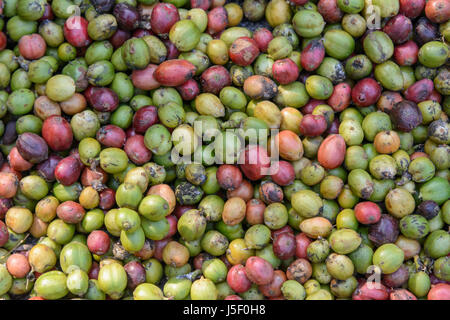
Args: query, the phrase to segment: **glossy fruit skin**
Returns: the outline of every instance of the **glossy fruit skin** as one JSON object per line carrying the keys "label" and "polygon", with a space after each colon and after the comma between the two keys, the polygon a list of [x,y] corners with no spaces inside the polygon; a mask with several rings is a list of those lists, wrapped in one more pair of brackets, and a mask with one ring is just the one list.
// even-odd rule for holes
{"label": "glossy fruit skin", "polygon": [[417,21],[416,25],[415,26],[415,39],[418,45],[421,46],[428,42],[432,41],[436,39],[438,35],[438,31],[436,25],[434,24],[429,20],[425,17],[420,17]]}
{"label": "glossy fruit skin", "polygon": [[228,23],[227,13],[225,9],[222,7],[216,7],[208,12],[208,22],[207,29],[208,33],[213,34],[219,33],[225,29]]}
{"label": "glossy fruit skin", "polygon": [[446,300],[450,298],[450,285],[443,283],[439,283],[441,284],[434,285],[430,290],[428,293],[427,298],[429,300]]}
{"label": "glossy fruit skin", "polygon": [[200,8],[206,11],[207,10],[209,9],[212,3],[212,1],[208,0],[191,0],[190,3],[192,8]]}
{"label": "glossy fruit skin", "polygon": [[387,300],[389,297],[388,289],[383,285],[381,284],[375,287],[371,286],[368,282],[365,282],[355,290],[352,296],[352,300]]}
{"label": "glossy fruit skin", "polygon": [[155,33],[160,34],[167,34],[172,26],[180,19],[178,11],[174,5],[169,3],[159,3],[153,8],[150,19],[151,24],[151,28]]}
{"label": "glossy fruit skin", "polygon": [[122,3],[114,5],[113,13],[116,17],[117,21],[119,27],[124,30],[131,31],[137,28],[139,20],[139,14],[137,10],[133,7],[130,5],[123,3]]}
{"label": "glossy fruit skin", "polygon": [[50,300],[54,300],[59,299],[65,296],[68,292],[66,284],[67,277],[63,272],[59,271],[50,271],[43,274],[38,278],[35,284],[35,289],[38,295],[45,299]]}
{"label": "glossy fruit skin", "polygon": [[383,273],[388,274],[392,273],[398,270],[403,262],[404,256],[403,251],[396,246],[392,244],[384,244],[377,249],[374,254],[373,260],[375,265],[378,265],[381,269]]}
{"label": "glossy fruit skin", "polygon": [[120,47],[123,43],[131,37],[131,36],[130,32],[124,30],[118,29],[110,39],[109,37],[109,42],[113,45],[114,49],[116,49]]}
{"label": "glossy fruit skin", "polygon": [[143,134],[147,131],[147,129],[158,122],[157,108],[153,106],[145,106],[138,109],[133,118],[133,127],[136,133]]}
{"label": "glossy fruit skin", "polygon": [[424,0],[415,0],[411,1],[405,0],[400,0],[400,12],[406,16],[412,19],[415,18],[420,15],[425,6],[426,1]]}
{"label": "glossy fruit skin", "polygon": [[338,83],[334,88],[333,93],[327,101],[327,104],[331,106],[333,110],[337,112],[342,111],[347,108],[350,105],[351,101],[351,94],[352,88],[346,83]]}
{"label": "glossy fruit skin", "polygon": [[247,276],[249,280],[258,285],[262,285],[270,283],[273,277],[273,272],[274,274],[273,268],[270,263],[263,259],[258,257],[250,257],[246,262],[245,269]]}
{"label": "glossy fruit skin", "polygon": [[274,240],[273,249],[276,256],[281,259],[284,260],[288,259],[294,256],[296,248],[294,235],[291,233],[282,233],[274,238]]}
{"label": "glossy fruit skin", "polygon": [[88,34],[87,30],[88,22],[85,18],[81,17],[71,17],[66,20],[64,27],[64,38],[72,45],[76,47],[83,47],[89,45],[92,41]]}
{"label": "glossy fruit skin", "polygon": [[126,135],[124,131],[119,127],[114,125],[108,125],[101,127],[99,131],[97,131],[96,138],[100,143],[107,147],[115,147],[119,148],[123,147],[124,144],[126,139]]}
{"label": "glossy fruit skin", "polygon": [[274,166],[278,165],[278,169],[273,169],[277,171],[271,175],[273,181],[277,184],[281,186],[285,186],[289,185],[294,181],[295,177],[295,172],[294,168],[291,163],[290,163],[286,161],[280,161],[274,164],[276,165]]}
{"label": "glossy fruit skin", "polygon": [[34,164],[39,163],[47,159],[48,155],[48,148],[47,144],[44,139],[36,134],[27,132],[20,135],[17,140],[16,143],[17,150],[24,159],[29,162]]}
{"label": "glossy fruit skin", "polygon": [[264,169],[269,168],[270,164],[266,149],[259,146],[248,146],[245,150],[241,155],[240,160],[239,158],[240,167],[246,177],[251,180],[257,180],[264,176]]}
{"label": "glossy fruit skin", "polygon": [[320,135],[326,131],[327,125],[325,118],[323,115],[318,115],[306,114],[302,119],[300,125],[300,133],[305,136],[312,137],[320,136]]}
{"label": "glossy fruit skin", "polygon": [[10,198],[14,197],[18,189],[19,183],[19,179],[18,181],[17,176],[12,173],[1,172],[0,175],[1,179],[0,188],[0,193],[2,197],[6,198]]}
{"label": "glossy fruit skin", "polygon": [[8,156],[8,160],[11,170],[18,172],[28,170],[34,165],[32,163],[27,161],[22,157],[17,148],[18,147],[14,147],[10,152]]}
{"label": "glossy fruit skin", "polygon": [[87,246],[82,243],[75,241],[76,242],[71,242],[65,245],[62,250],[60,256],[60,264],[63,271],[67,273],[73,266],[77,266],[84,271],[87,272],[90,270],[92,263],[92,258]]}
{"label": "glossy fruit skin", "polygon": [[340,60],[342,60],[348,57],[353,53],[355,46],[355,42],[353,38],[350,34],[343,30],[339,30],[328,30],[325,34],[324,44],[327,54],[333,58]]}
{"label": "glossy fruit skin", "polygon": [[431,94],[434,88],[433,82],[429,79],[423,79],[418,81],[409,87],[408,88],[405,92],[405,99],[412,101],[415,103],[419,103],[427,99]]}
{"label": "glossy fruit skin", "polygon": [[272,67],[273,76],[275,80],[282,84],[288,84],[293,82],[298,79],[299,74],[299,70],[297,65],[291,59],[288,58],[275,61]]}
{"label": "glossy fruit skin", "polygon": [[218,95],[223,88],[231,84],[231,78],[228,70],[224,67],[220,65],[216,65],[210,67],[204,71],[201,75],[200,80],[200,84],[203,91],[217,95]]}
{"label": "glossy fruit skin", "polygon": [[266,207],[264,203],[261,200],[257,199],[252,199],[247,202],[246,213],[246,218],[245,218],[248,223],[252,225],[261,224],[264,222],[264,211]]}
{"label": "glossy fruit skin", "polygon": [[307,248],[312,241],[312,240],[308,238],[308,236],[304,233],[300,233],[295,236],[296,244],[295,256],[298,258],[306,258],[307,256]]}
{"label": "glossy fruit skin", "polygon": [[87,245],[89,249],[89,251],[97,255],[102,255],[108,252],[108,251],[110,247],[110,239],[106,232],[99,230],[94,230],[94,231],[90,233],[87,239]]}
{"label": "glossy fruit skin", "polygon": [[231,191],[229,189],[227,192],[227,197],[230,198],[235,197],[239,197],[243,199],[244,201],[248,201],[251,200],[254,194],[254,189],[250,182],[247,180],[243,180],[241,185],[238,188]]}
{"label": "glossy fruit skin", "polygon": [[87,167],[85,167],[82,172],[81,177],[81,182],[83,186],[88,187],[88,186],[97,187],[99,183],[103,184],[107,182],[108,176],[106,172],[100,168],[96,168],[96,170],[94,171]]}
{"label": "glossy fruit skin", "polygon": [[136,135],[127,139],[124,146],[124,150],[131,161],[138,165],[142,165],[150,161],[152,156],[152,152],[145,146],[144,140],[144,136],[140,135]]}
{"label": "glossy fruit skin", "polygon": [[119,100],[117,94],[112,90],[108,88],[92,87],[92,86],[85,90],[84,95],[89,105],[93,107],[96,110],[102,112],[109,112],[113,111],[117,108],[119,104]]}
{"label": "glossy fruit skin", "polygon": [[362,240],[359,234],[352,229],[342,228],[333,233],[330,237],[330,244],[332,249],[336,252],[340,254],[348,254],[356,250],[360,245]]}
{"label": "glossy fruit skin", "polygon": [[2,139],[3,143],[8,144],[9,144],[13,143],[16,139],[17,138],[16,123],[15,121],[9,121],[5,126],[4,133]]}
{"label": "glossy fruit skin", "polygon": [[76,223],[81,222],[85,214],[85,210],[84,209],[79,203],[72,201],[65,201],[58,206],[56,210],[58,217],[62,220],[67,223]]}
{"label": "glossy fruit skin", "polygon": [[189,80],[183,84],[177,87],[177,89],[184,101],[185,100],[190,101],[194,99],[199,93],[200,95],[200,89],[199,85],[197,81],[193,79]]}
{"label": "glossy fruit skin", "polygon": [[[430,233],[430,234],[425,241],[424,246],[425,250],[429,256],[434,257],[432,258],[437,258],[441,256],[444,256],[445,254],[448,250],[448,246],[445,245],[445,241],[448,240],[448,236],[443,232],[442,231],[444,230],[436,230]],[[439,247],[439,244],[442,244],[442,247]]]}
{"label": "glossy fruit skin", "polygon": [[294,28],[297,34],[303,37],[313,37],[319,35],[323,30],[325,22],[322,16],[317,12],[310,10],[303,12],[297,12],[294,16],[292,22]]}
{"label": "glossy fruit skin", "polygon": [[289,130],[283,130],[279,132],[275,138],[275,143],[278,147],[280,156],[282,158],[289,161],[293,161],[300,160],[304,152],[302,142],[298,135],[293,132]]}
{"label": "glossy fruit skin", "polygon": [[325,49],[322,41],[318,40],[313,40],[304,48],[301,54],[301,65],[304,69],[308,71],[312,71],[318,68],[322,62],[325,56]]}
{"label": "glossy fruit skin", "polygon": [[416,296],[407,290],[405,289],[396,289],[390,293],[389,299],[392,300],[417,300]]}
{"label": "glossy fruit skin", "polygon": [[[396,91],[400,90],[405,86],[405,82],[404,82],[402,70],[396,64],[391,61],[387,61],[376,66],[375,65],[374,75],[376,80],[380,82],[384,88],[389,90]],[[405,79],[407,74],[405,73]]]}
{"label": "glossy fruit skin", "polygon": [[123,64],[129,68],[134,70],[139,69],[143,69],[149,64],[150,60],[150,50],[149,46],[146,41],[143,40],[143,38],[132,38],[125,41],[121,48],[120,52]]}
{"label": "glossy fruit skin", "polygon": [[367,224],[373,224],[378,222],[381,217],[381,211],[379,207],[374,203],[369,201],[365,202],[358,203],[355,207],[355,214],[356,218],[360,223]]}
{"label": "glossy fruit skin", "polygon": [[9,273],[13,276],[17,278],[23,278],[27,275],[30,270],[31,269],[27,259],[24,255],[16,253],[9,256],[6,262],[6,266],[8,270]]}
{"label": "glossy fruit skin", "polygon": [[11,229],[10,236],[12,236],[12,232],[19,233],[23,233],[29,230],[33,222],[33,218],[30,214],[30,210],[26,208],[16,207],[9,209],[5,216],[5,224]]}
{"label": "glossy fruit skin", "polygon": [[425,7],[425,13],[428,18],[432,21],[436,23],[442,23],[449,20],[450,16],[450,6],[446,1],[438,0],[431,0],[433,1],[428,1]]}
{"label": "glossy fruit skin", "polygon": [[175,59],[173,60],[169,60],[164,62],[157,67],[153,75],[158,82],[162,85],[169,86],[178,86],[184,84],[188,80],[194,76],[195,70],[195,66],[186,60]]}
{"label": "glossy fruit skin", "polygon": [[253,34],[253,39],[257,44],[258,47],[261,52],[267,52],[267,48],[269,43],[273,38],[272,34],[268,29],[264,28],[258,28]]}
{"label": "glossy fruit skin", "polygon": [[59,161],[54,171],[56,180],[65,186],[69,186],[75,183],[78,179],[81,173],[82,166],[78,158],[74,156],[69,156]]}
{"label": "glossy fruit skin", "polygon": [[226,201],[224,205],[224,209],[222,213],[222,218],[225,224],[231,226],[238,225],[245,218],[246,206],[245,201],[238,197],[232,197]]}
{"label": "glossy fruit skin", "polygon": [[43,124],[42,130],[42,134],[44,139],[52,150],[57,151],[61,151],[69,149],[72,143],[73,139],[73,135],[72,130],[69,123],[63,118],[59,116],[54,115],[46,119]]}
{"label": "glossy fruit skin", "polygon": [[327,270],[333,278],[340,280],[347,280],[353,274],[354,268],[352,261],[345,255],[340,255],[335,253],[331,253],[326,259],[326,266]]}
{"label": "glossy fruit skin", "polygon": [[334,169],[338,167],[343,163],[345,156],[345,151],[346,145],[344,139],[339,135],[329,135],[321,144],[318,151],[318,161],[324,168],[329,169]]}
{"label": "glossy fruit skin", "polygon": [[6,48],[7,42],[6,36],[2,31],[0,34],[0,49],[2,50]]}
{"label": "glossy fruit skin", "polygon": [[125,270],[120,264],[116,263],[111,263],[100,268],[98,279],[99,283],[100,289],[107,294],[113,299],[119,299],[121,296],[123,291],[126,287],[127,283],[127,275]]}
{"label": "glossy fruit skin", "polygon": [[333,86],[332,82],[328,78],[318,75],[312,75],[307,78],[305,84],[306,90],[309,95],[314,99],[325,100],[331,96],[333,92]]}
{"label": "glossy fruit skin", "polygon": [[39,59],[45,54],[46,46],[45,40],[38,34],[33,34],[31,35],[26,35],[21,38],[19,42],[19,50],[22,56],[27,59],[32,60]]}
{"label": "glossy fruit skin", "polygon": [[411,275],[408,281],[408,289],[409,289],[417,296],[422,297],[426,295],[430,289],[430,287],[431,283],[430,278],[425,272],[421,271],[417,272],[416,272]]}
{"label": "glossy fruit skin", "polygon": [[281,289],[283,283],[287,280],[286,276],[284,272],[280,270],[276,270],[274,273],[273,279],[272,280],[269,284],[265,285],[259,286],[259,290],[264,294],[264,296],[271,298],[278,297],[282,294]]}
{"label": "glossy fruit skin", "polygon": [[375,63],[381,63],[389,59],[392,55],[394,50],[392,41],[387,34],[381,31],[375,31],[368,34],[365,38],[363,42],[364,50],[368,57]]}
{"label": "glossy fruit skin", "polygon": [[322,15],[327,23],[336,23],[340,21],[343,15],[343,13],[338,6],[336,0],[320,0],[317,5],[318,12]]}
{"label": "glossy fruit skin", "polygon": [[403,15],[400,14],[395,16],[388,21],[383,29],[384,32],[392,39],[395,44],[399,44],[403,43],[407,41],[412,32],[413,27],[410,19]]}
{"label": "glossy fruit skin", "polygon": [[420,48],[418,57],[420,63],[427,67],[432,68],[436,68],[442,66],[445,62],[445,58],[448,53],[448,48],[438,41],[430,41],[425,44]]}
{"label": "glossy fruit skin", "polygon": [[240,264],[236,264],[229,269],[227,276],[227,282],[231,289],[236,292],[238,293],[242,293],[250,289],[252,283],[248,278],[246,272],[246,270],[244,266]]}
{"label": "glossy fruit skin", "polygon": [[244,92],[253,99],[269,99],[273,98],[276,94],[278,90],[276,84],[269,78],[264,76],[258,75],[253,75],[244,80]]}
{"label": "glossy fruit skin", "polygon": [[376,151],[382,154],[389,154],[393,153],[399,149],[400,145],[400,139],[398,135],[395,131],[381,131],[375,136],[374,143],[374,144]]}
{"label": "glossy fruit skin", "polygon": [[153,64],[149,64],[148,66],[143,69],[137,69],[132,71],[131,78],[134,86],[140,89],[145,90],[150,90],[159,88],[161,84],[154,78],[154,73],[158,66]]}
{"label": "glossy fruit skin", "polygon": [[410,66],[414,65],[417,61],[418,60],[418,56],[419,48],[416,43],[411,40],[395,47],[394,52],[394,57],[397,63],[401,66]]}
{"label": "glossy fruit skin", "polygon": [[352,92],[352,99],[355,104],[359,107],[367,107],[377,102],[381,94],[381,87],[374,79],[370,78],[366,78],[361,80],[353,87]]}

